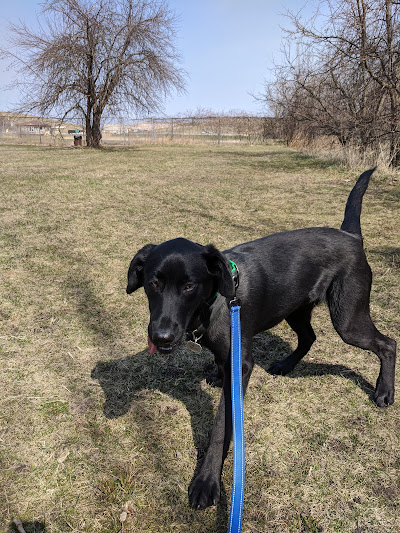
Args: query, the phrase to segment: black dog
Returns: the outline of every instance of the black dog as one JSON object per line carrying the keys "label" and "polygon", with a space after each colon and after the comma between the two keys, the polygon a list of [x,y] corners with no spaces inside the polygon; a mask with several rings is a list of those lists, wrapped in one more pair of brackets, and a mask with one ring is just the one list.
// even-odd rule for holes
{"label": "black dog", "polygon": [[[189,332],[193,339],[192,346],[199,347],[198,339],[213,352],[223,385],[223,391],[211,435],[209,447],[200,470],[189,489],[190,504],[197,509],[215,504],[219,499],[221,469],[229,447],[232,433],[230,377],[230,322],[227,302],[237,294],[242,306],[242,328],[243,388],[245,392],[253,368],[252,345],[253,336],[286,320],[298,337],[298,346],[291,355],[271,366],[270,373],[285,375],[305,356],[316,338],[310,320],[313,308],[320,302],[327,301],[334,328],[346,343],[374,352],[379,357],[381,365],[374,398],[378,406],[391,405],[394,400],[394,381],[396,342],[377,331],[370,317],[369,302],[372,275],[363,250],[360,222],[362,200],[373,170],[368,170],[361,175],[349,196],[341,230],[326,228],[309,228],[280,233],[236,246],[221,253],[212,245],[202,246],[182,238],[171,240],[158,245],[148,244],[135,255],[129,267],[127,293],[130,294],[143,285],[149,302],[150,320],[148,329],[150,354],[157,349],[163,353],[170,353]],[[233,260],[237,268],[233,274],[229,260]],[[239,270],[240,282],[236,292],[235,282]]]}

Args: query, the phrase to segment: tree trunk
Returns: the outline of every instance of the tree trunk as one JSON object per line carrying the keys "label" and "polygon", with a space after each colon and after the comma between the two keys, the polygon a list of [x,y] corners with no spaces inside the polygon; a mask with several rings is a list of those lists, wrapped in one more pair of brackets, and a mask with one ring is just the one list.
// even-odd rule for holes
{"label": "tree trunk", "polygon": [[96,112],[90,117],[86,117],[86,143],[88,147],[99,149],[101,145],[102,134],[101,133],[101,112]]}
{"label": "tree trunk", "polygon": [[395,59],[396,55],[394,35],[394,17],[392,13],[393,0],[385,0],[386,30],[387,54],[387,62],[386,69],[390,82],[389,94],[390,96],[390,118],[389,122],[390,130],[390,159],[392,167],[398,167],[400,160],[400,152],[398,128],[398,84]]}
{"label": "tree trunk", "polygon": [[394,94],[390,94],[391,105],[390,128],[390,156],[391,166],[395,167],[398,165],[399,153],[398,139],[397,128],[398,124],[397,117],[397,105],[396,99]]}
{"label": "tree trunk", "polygon": [[92,128],[89,115],[86,115],[86,146],[88,146],[88,147],[92,145]]}
{"label": "tree trunk", "polygon": [[92,143],[91,147],[98,149],[100,148],[100,145],[102,137],[100,124],[101,122],[101,113],[97,111],[93,113],[92,134]]}

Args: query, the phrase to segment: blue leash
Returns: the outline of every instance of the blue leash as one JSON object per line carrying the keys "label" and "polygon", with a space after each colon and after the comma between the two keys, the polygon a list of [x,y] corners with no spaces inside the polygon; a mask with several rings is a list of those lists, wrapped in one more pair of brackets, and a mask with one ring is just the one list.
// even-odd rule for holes
{"label": "blue leash", "polygon": [[242,371],[241,340],[240,309],[239,303],[235,298],[231,303],[230,311],[231,327],[231,388],[232,410],[233,438],[233,482],[228,533],[241,533],[243,507],[245,472],[245,451],[244,432],[243,409]]}

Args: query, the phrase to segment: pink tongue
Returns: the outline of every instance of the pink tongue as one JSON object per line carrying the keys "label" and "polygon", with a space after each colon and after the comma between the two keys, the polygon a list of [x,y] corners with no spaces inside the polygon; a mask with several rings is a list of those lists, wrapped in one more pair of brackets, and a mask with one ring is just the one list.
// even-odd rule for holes
{"label": "pink tongue", "polygon": [[149,336],[148,339],[148,346],[150,355],[152,355],[156,352],[157,348],[152,342]]}

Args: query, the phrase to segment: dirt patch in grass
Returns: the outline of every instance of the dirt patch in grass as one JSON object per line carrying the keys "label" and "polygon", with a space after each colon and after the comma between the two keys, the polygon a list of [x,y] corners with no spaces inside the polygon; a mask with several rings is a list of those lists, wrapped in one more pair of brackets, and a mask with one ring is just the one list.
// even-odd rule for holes
{"label": "dirt patch in grass", "polygon": [[[205,449],[220,391],[206,384],[205,377],[212,362],[211,354],[194,355],[181,348],[170,357],[148,355],[146,348],[147,302],[141,290],[129,298],[125,293],[126,274],[130,259],[142,244],[183,236],[203,244],[211,242],[222,249],[273,232],[307,226],[340,226],[345,202],[357,174],[280,147],[169,147],[142,146],[138,149],[100,151],[0,146],[0,263],[0,375],[0,531],[10,532],[13,518],[21,519],[27,531],[64,532],[223,532],[227,529],[233,458],[229,455],[224,469],[222,498],[218,506],[199,513],[188,508],[187,487]],[[309,354],[289,377],[274,377],[265,372],[271,362],[287,354],[296,340],[285,323],[255,339],[256,365],[245,402],[246,452],[246,485],[243,532],[375,532],[396,533],[400,530],[399,437],[399,402],[388,409],[377,409],[370,400],[379,369],[375,355],[344,345],[333,330],[326,308],[317,308],[312,321],[318,338]],[[400,323],[399,284],[399,183],[377,173],[364,199],[362,222],[366,250],[374,275],[371,308],[376,325],[384,333],[397,339]]]}

